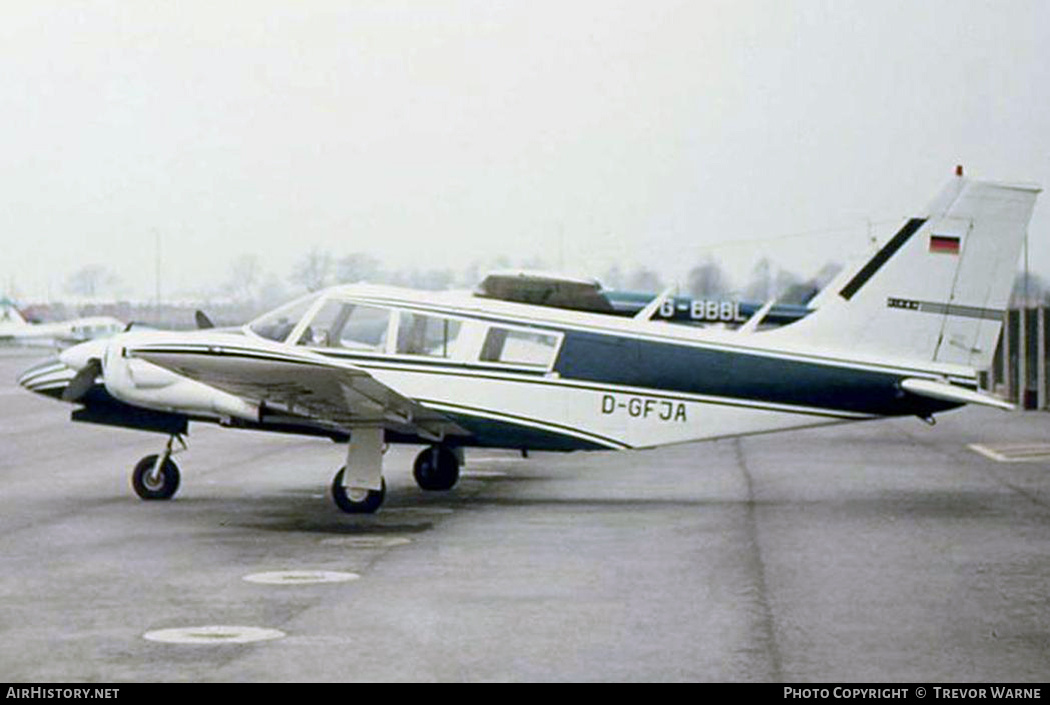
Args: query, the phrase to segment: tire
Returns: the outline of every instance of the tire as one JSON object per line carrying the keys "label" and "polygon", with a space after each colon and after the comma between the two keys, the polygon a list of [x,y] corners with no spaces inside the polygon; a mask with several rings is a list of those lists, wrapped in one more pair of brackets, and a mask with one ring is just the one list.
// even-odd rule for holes
{"label": "tire", "polygon": [[132,474],[132,486],[138,496],[144,500],[168,500],[176,494],[180,483],[180,473],[177,465],[169,457],[164,461],[158,478],[151,480],[149,476],[159,456],[155,454],[142,458],[136,465]]}
{"label": "tire", "polygon": [[433,446],[422,451],[417,455],[413,469],[414,478],[421,489],[428,491],[443,491],[452,489],[458,481],[459,475],[459,460],[455,453],[446,446]]}
{"label": "tire", "polygon": [[342,511],[352,514],[371,514],[376,512],[384,501],[386,489],[385,479],[381,479],[381,490],[368,490],[359,498],[352,497],[343,484],[343,480],[346,468],[344,467],[338,471],[333,480],[331,488],[332,496],[335,503]]}

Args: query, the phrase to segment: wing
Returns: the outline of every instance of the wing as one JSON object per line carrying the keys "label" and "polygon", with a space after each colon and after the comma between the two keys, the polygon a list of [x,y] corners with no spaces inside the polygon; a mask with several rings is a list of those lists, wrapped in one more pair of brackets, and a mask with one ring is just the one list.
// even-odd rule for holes
{"label": "wing", "polygon": [[224,334],[197,340],[188,337],[185,341],[167,339],[162,342],[141,341],[126,347],[126,356],[142,359],[178,374],[272,409],[279,409],[346,428],[381,425],[386,428],[405,433],[414,433],[431,440],[439,439],[448,434],[467,434],[464,430],[441,414],[403,395],[377,380],[367,371],[351,364],[307,351],[250,339],[244,336]]}

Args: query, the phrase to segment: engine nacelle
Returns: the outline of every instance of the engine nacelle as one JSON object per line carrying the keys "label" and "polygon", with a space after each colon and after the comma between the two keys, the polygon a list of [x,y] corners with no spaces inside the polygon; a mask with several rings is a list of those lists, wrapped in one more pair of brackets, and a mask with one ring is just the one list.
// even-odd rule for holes
{"label": "engine nacelle", "polygon": [[75,371],[79,371],[86,367],[91,359],[103,359],[111,339],[105,339],[99,338],[72,346],[59,353],[58,358],[64,364]]}
{"label": "engine nacelle", "polygon": [[260,410],[258,405],[247,402],[236,396],[182,376],[141,359],[125,357],[125,347],[133,334],[123,334],[109,340],[102,358],[103,379],[106,390],[115,398],[129,404],[146,408],[189,415],[232,417],[254,422],[260,421]]}

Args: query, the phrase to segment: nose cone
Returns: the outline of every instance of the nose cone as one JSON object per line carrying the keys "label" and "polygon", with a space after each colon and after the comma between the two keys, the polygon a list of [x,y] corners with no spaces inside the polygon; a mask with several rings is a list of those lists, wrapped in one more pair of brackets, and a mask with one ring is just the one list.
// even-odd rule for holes
{"label": "nose cone", "polygon": [[57,358],[52,358],[27,369],[17,379],[18,384],[30,391],[52,397],[61,400],[63,392],[75,376],[77,371],[67,365]]}

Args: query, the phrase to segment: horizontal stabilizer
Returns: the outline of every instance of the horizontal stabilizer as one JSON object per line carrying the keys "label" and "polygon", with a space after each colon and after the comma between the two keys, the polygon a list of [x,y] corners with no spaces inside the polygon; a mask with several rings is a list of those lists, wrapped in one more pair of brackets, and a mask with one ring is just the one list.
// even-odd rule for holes
{"label": "horizontal stabilizer", "polygon": [[967,389],[944,382],[939,382],[934,380],[917,378],[906,378],[900,382],[901,388],[910,393],[917,395],[935,399],[963,404],[971,403],[994,407],[1006,410],[1013,410],[1017,407],[1013,404],[997,397],[977,391]]}

